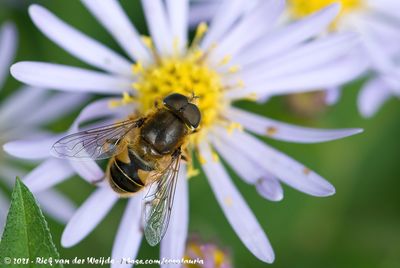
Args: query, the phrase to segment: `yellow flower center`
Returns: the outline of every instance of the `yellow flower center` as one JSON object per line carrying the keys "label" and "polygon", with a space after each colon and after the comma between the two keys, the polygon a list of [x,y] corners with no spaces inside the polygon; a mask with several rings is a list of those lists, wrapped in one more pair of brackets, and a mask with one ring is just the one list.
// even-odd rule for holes
{"label": "yellow flower center", "polygon": [[[143,42],[152,53],[153,57],[152,63],[137,62],[131,67],[136,80],[132,85],[135,94],[131,95],[128,91],[124,93],[121,100],[111,102],[109,107],[113,107],[133,103],[137,104],[137,111],[139,115],[145,115],[153,110],[157,106],[162,106],[162,102],[165,97],[173,93],[178,93],[187,96],[189,100],[197,106],[201,113],[201,122],[195,133],[189,136],[189,150],[193,149],[202,139],[213,124],[221,124],[226,127],[228,131],[238,126],[224,119],[221,112],[231,103],[224,95],[227,90],[244,87],[243,81],[236,76],[230,77],[239,71],[239,66],[231,64],[229,55],[211,62],[209,57],[216,45],[212,45],[206,50],[199,49],[199,43],[207,30],[207,24],[201,23],[198,27],[193,41],[184,54],[175,49],[175,52],[168,56],[160,55],[154,47],[152,39],[148,37],[143,37]],[[195,176],[199,173],[193,166],[191,161],[188,161],[188,176]],[[178,40],[174,40],[174,48],[178,47]],[[219,161],[215,157],[214,161]]]}
{"label": "yellow flower center", "polygon": [[184,56],[163,58],[153,65],[144,68],[137,64],[134,67],[134,73],[138,76],[138,80],[133,86],[138,93],[137,100],[140,105],[140,112],[144,113],[154,108],[155,102],[159,103],[167,96],[172,93],[179,93],[193,99],[192,101],[197,105],[200,110],[202,115],[201,126],[202,129],[206,128],[213,124],[218,119],[218,115],[224,103],[223,92],[223,86],[220,74],[208,66],[206,62],[202,60],[203,54],[200,50]]}
{"label": "yellow flower center", "polygon": [[334,3],[341,3],[341,10],[339,15],[335,21],[334,20],[333,27],[335,28],[338,22],[343,16],[347,14],[361,9],[363,5],[363,0],[288,0],[288,6],[292,17],[296,18],[301,18],[311,14]]}
{"label": "yellow flower center", "polygon": [[[216,123],[225,120],[220,116],[221,112],[229,103],[224,96],[224,92],[230,88],[243,86],[241,81],[237,81],[236,85],[227,85],[223,83],[223,77],[235,73],[239,70],[238,66],[229,65],[230,56],[226,56],[217,63],[211,64],[207,58],[215,46],[205,51],[201,50],[198,45],[199,42],[204,35],[207,29],[207,25],[203,23],[198,26],[194,39],[184,55],[178,52],[168,56],[163,56],[158,54],[154,47],[151,39],[146,36],[143,40],[147,47],[152,51],[154,59],[153,63],[146,65],[142,62],[138,62],[133,65],[133,73],[137,79],[132,86],[136,93],[135,97],[132,97],[128,94],[124,94],[122,104],[133,102],[138,103],[139,113],[144,114],[153,109],[156,104],[162,105],[162,100],[171,93],[179,93],[188,97],[192,102],[198,106],[202,117],[198,132],[190,136],[190,144],[197,144],[201,139],[209,128]],[[173,46],[177,47],[176,41]]]}

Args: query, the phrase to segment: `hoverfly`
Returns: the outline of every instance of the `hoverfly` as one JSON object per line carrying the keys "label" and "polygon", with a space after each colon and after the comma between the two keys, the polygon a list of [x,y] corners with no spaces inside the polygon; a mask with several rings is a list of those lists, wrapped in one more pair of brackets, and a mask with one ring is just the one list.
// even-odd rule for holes
{"label": "hoverfly", "polygon": [[144,199],[143,211],[144,233],[149,244],[155,246],[160,242],[167,230],[172,207],[177,178],[181,159],[187,158],[182,151],[188,135],[196,130],[200,123],[201,115],[198,107],[185,96],[175,93],[164,98],[162,108],[157,108],[144,117],[138,118],[131,116],[128,120],[117,123],[72,134],[62,138],[53,145],[52,150],[57,157],[72,159],[88,159],[98,160],[110,158],[107,168],[106,177],[112,189],[122,197],[128,197],[147,187],[149,191]]}

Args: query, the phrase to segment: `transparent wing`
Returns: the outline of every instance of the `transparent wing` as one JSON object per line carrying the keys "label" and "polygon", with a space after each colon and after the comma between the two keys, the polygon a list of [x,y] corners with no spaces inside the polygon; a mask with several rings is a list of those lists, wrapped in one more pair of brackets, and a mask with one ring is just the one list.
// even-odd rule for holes
{"label": "transparent wing", "polygon": [[80,132],[63,137],[54,144],[52,148],[52,153],[56,156],[61,158],[82,159],[90,159],[97,160],[109,158],[118,153],[123,149],[121,142],[123,137],[129,133],[133,129],[138,127],[142,124],[144,119],[134,119],[117,123]]}
{"label": "transparent wing", "polygon": [[148,192],[144,199],[144,215],[145,225],[144,232],[146,239],[151,246],[155,246],[161,241],[167,230],[172,209],[175,192],[177,181],[177,177],[180,165],[181,154],[180,153],[173,158],[169,166],[162,174],[160,179],[152,183]]}

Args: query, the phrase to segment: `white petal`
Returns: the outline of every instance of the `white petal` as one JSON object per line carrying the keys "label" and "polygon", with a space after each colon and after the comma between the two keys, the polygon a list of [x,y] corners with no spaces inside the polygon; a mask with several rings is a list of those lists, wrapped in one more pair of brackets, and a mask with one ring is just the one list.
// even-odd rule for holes
{"label": "white petal", "polygon": [[259,94],[261,97],[263,94],[272,95],[280,95],[304,92],[315,91],[322,88],[329,88],[334,86],[338,86],[358,77],[365,72],[368,66],[368,60],[363,57],[347,57],[342,59],[309,71],[301,72],[295,74],[268,79],[260,79],[251,83],[253,84],[246,85],[246,89],[234,90],[228,92],[227,97],[231,99],[238,99],[250,94]]}
{"label": "white petal", "polygon": [[217,138],[213,137],[210,133],[209,138],[213,145],[221,156],[225,159],[230,167],[246,182],[250,184],[255,185],[257,190],[261,196],[269,200],[274,201],[280,201],[283,197],[283,190],[278,180],[275,178],[256,163],[244,155],[238,150],[235,150],[235,148],[228,146],[224,143],[219,142]]}
{"label": "white petal", "polygon": [[268,172],[290,186],[302,192],[315,196],[329,196],[334,194],[335,190],[333,186],[319,175],[282,153],[272,148],[248,134],[240,131],[234,131],[229,136],[224,128],[217,131],[221,138],[221,140],[226,142],[228,146],[234,147],[239,150],[261,166]]}
{"label": "white petal", "polygon": [[358,107],[361,115],[367,118],[372,117],[387,100],[392,96],[391,92],[386,84],[379,77],[373,79],[366,84],[360,92],[358,98]]}
{"label": "white petal", "polygon": [[383,13],[378,15],[382,15],[386,18],[387,18],[391,16],[395,18],[400,19],[400,14],[399,16],[398,10],[400,10],[400,4],[398,1],[394,0],[366,0],[368,7],[378,13]]}
{"label": "white petal", "polygon": [[[166,234],[161,242],[160,251],[160,259],[181,259],[184,257],[186,245],[186,241],[188,232],[189,217],[188,204],[189,203],[188,196],[188,182],[186,176],[186,169],[183,164],[180,168],[175,194],[174,203],[172,210],[169,225]],[[164,264],[160,266],[163,268],[174,267],[177,265],[171,264]]]}
{"label": "white petal", "polygon": [[143,44],[137,31],[118,2],[114,0],[104,0],[100,1],[96,0],[82,0],[82,2],[96,18],[108,31],[131,58],[133,60],[139,60],[149,62],[151,59],[150,54]]}
{"label": "white petal", "polygon": [[260,195],[269,200],[274,202],[281,201],[283,198],[283,190],[281,185],[279,181],[272,176],[265,176],[257,182],[256,187],[257,190]]}
{"label": "white petal", "polygon": [[385,50],[388,50],[388,54],[395,56],[399,49],[398,44],[400,41],[400,31],[398,31],[398,24],[384,18],[385,17],[373,16],[367,16],[362,22],[367,25],[365,27],[374,35],[374,39],[378,41],[381,44],[385,46]]}
{"label": "white petal", "polygon": [[31,5],[29,8],[29,13],[36,26],[50,39],[71,54],[85,62],[100,69],[113,73],[120,74],[128,77],[132,75],[130,62],[125,59],[110,49],[101,44],[97,41],[85,35],[81,32],[68,25],[46,9],[38,5]]}
{"label": "white petal", "polygon": [[313,41],[297,47],[282,55],[273,59],[263,61],[248,68],[244,68],[241,77],[247,83],[252,84],[253,81],[271,79],[275,77],[286,77],[290,75],[295,74],[309,70],[313,70],[337,60],[341,57],[346,55],[352,47],[359,43],[358,36],[352,33],[346,33],[333,35]]}
{"label": "white petal", "polygon": [[210,139],[213,145],[221,156],[226,160],[229,165],[235,172],[237,174],[247,183],[251,184],[255,184],[264,174],[264,170],[255,163],[245,156],[241,154],[233,148],[223,143],[219,142],[217,138],[213,137],[210,134]]}
{"label": "white petal", "polygon": [[246,13],[243,19],[234,26],[224,37],[218,45],[213,53],[213,54],[220,58],[226,55],[236,55],[245,46],[252,43],[272,28],[283,11],[286,3],[282,0],[266,0],[264,1],[259,1],[257,5],[253,7],[253,9]]}
{"label": "white petal", "polygon": [[36,193],[36,197],[43,211],[54,219],[62,223],[66,223],[69,221],[76,209],[75,205],[68,199],[60,193],[51,189],[42,192]]}
{"label": "white petal", "polygon": [[41,138],[33,139],[29,139],[17,140],[6,143],[3,147],[4,151],[13,156],[18,158],[27,159],[38,160],[48,158],[51,156],[50,151],[53,145],[60,137],[59,135],[55,136],[50,136]]}
{"label": "white petal", "polygon": [[228,1],[224,0],[219,7],[214,16],[211,22],[211,24],[207,33],[202,41],[201,46],[203,49],[207,49],[212,44],[219,41],[221,37],[232,25],[241,15],[244,11],[244,7],[246,3],[245,1],[237,0],[230,0]]}
{"label": "white petal", "polygon": [[342,89],[339,87],[330,87],[332,88],[328,88],[326,91],[325,101],[327,105],[332,105],[336,104],[339,100],[342,94]]}
{"label": "white petal", "polygon": [[264,262],[271,263],[274,261],[274,253],[269,241],[254,215],[232,182],[227,173],[221,164],[213,160],[211,154],[209,146],[203,143],[200,147],[200,154],[207,161],[202,166],[212,189],[222,209],[230,224],[246,247],[258,258]]}
{"label": "white petal", "polygon": [[238,55],[236,59],[241,65],[245,65],[286,51],[300,43],[301,43],[311,38],[321,32],[325,30],[338,13],[340,8],[338,4],[334,4],[306,18],[274,31],[264,37],[260,40],[247,48],[245,52]]}
{"label": "white petal", "polygon": [[382,74],[381,73],[380,78],[387,86],[388,90],[390,90],[394,95],[399,96],[400,96],[400,78],[399,80],[400,74],[400,66],[399,66],[389,74]]}
{"label": "white petal", "polygon": [[11,68],[11,74],[18,80],[33,86],[58,89],[60,90],[86,92],[91,92],[107,94],[117,94],[131,90],[131,85],[133,81],[127,78],[110,75],[95,71],[63,65],[38,62],[20,62],[15,64]]}
{"label": "white petal", "polygon": [[9,67],[14,57],[17,45],[17,31],[15,25],[11,23],[5,23],[0,29],[0,90],[1,90],[3,83],[9,72]]}
{"label": "white petal", "polygon": [[258,115],[244,111],[244,110],[232,107],[225,115],[232,121],[237,122],[244,126],[247,129],[257,134],[267,136],[279,140],[301,143],[313,143],[324,142],[339,139],[360,133],[362,132],[362,129],[318,129],[302,127],[281,122]]}
{"label": "white petal", "polygon": [[39,192],[52,187],[57,184],[65,180],[73,175],[74,173],[67,161],[56,159],[51,158],[43,162],[24,177],[23,180],[27,187],[33,192]]}
{"label": "white petal", "polygon": [[92,121],[106,117],[116,118],[123,119],[127,112],[132,112],[135,106],[131,104],[130,107],[123,107],[125,106],[114,108],[110,108],[110,102],[117,100],[119,100],[115,98],[105,98],[92,102],[83,109],[73,123],[70,128],[69,132],[74,133],[80,131],[80,125]]}
{"label": "white petal", "polygon": [[179,51],[183,51],[187,44],[188,26],[188,18],[189,0],[166,0],[168,15],[171,26],[172,35],[173,39],[178,41],[178,46]]}
{"label": "white petal", "polygon": [[70,160],[69,163],[73,170],[82,178],[88,182],[93,184],[98,182],[103,179],[105,179],[105,173],[95,161],[76,161]]}
{"label": "white petal", "polygon": [[91,97],[87,94],[69,92],[63,93],[63,92],[54,95],[47,99],[45,103],[36,110],[26,117],[23,121],[24,125],[43,125],[47,123],[51,122],[59,118],[67,115],[73,111],[85,102]]}
{"label": "white petal", "polygon": [[30,133],[31,138],[34,139],[40,138],[51,134],[48,132],[42,129],[38,129],[38,128],[34,126],[14,125],[14,128],[10,128],[1,134],[3,135],[4,141],[16,139],[20,139],[25,136],[26,138],[26,133]]}
{"label": "white petal", "polygon": [[192,5],[190,5],[189,12],[189,27],[191,28],[195,28],[199,23],[208,21],[215,16],[216,10],[217,12],[219,5],[222,3],[219,1],[214,1],[210,0],[212,1],[203,1],[199,3],[195,3]]}
{"label": "white petal", "polygon": [[169,54],[172,52],[173,44],[172,34],[170,28],[169,22],[167,18],[166,9],[163,0],[154,0],[150,1],[146,0],[141,1],[148,27],[156,47],[161,54]]}
{"label": "white petal", "polygon": [[99,223],[106,215],[118,199],[117,194],[112,191],[109,186],[104,187],[99,187],[79,208],[68,223],[63,232],[61,240],[62,247],[71,247],[78,243],[88,235]]}
{"label": "white petal", "polygon": [[137,253],[138,253],[143,234],[141,224],[142,193],[138,193],[129,199],[128,203],[125,210],[123,217],[118,228],[117,234],[113,245],[112,254],[112,259],[116,260],[116,263],[111,264],[111,268],[127,268],[132,267],[132,264],[120,263],[120,260],[124,258],[136,259]]}
{"label": "white petal", "polygon": [[5,197],[7,196],[0,188],[0,234],[1,236],[5,225],[6,220],[8,211],[9,209],[9,203],[8,198]]}
{"label": "white petal", "polygon": [[16,126],[11,122],[16,118],[23,118],[27,113],[27,109],[31,109],[33,107],[38,107],[44,103],[48,92],[44,90],[30,87],[23,87],[19,89],[4,101],[3,102],[0,108],[0,120],[2,123],[2,128],[5,128],[6,125],[10,125],[12,127]]}
{"label": "white petal", "polygon": [[4,184],[5,186],[11,190],[14,186],[16,177],[20,177],[27,173],[19,167],[13,165],[12,163],[3,161],[0,165],[0,179]]}
{"label": "white petal", "polygon": [[367,52],[368,56],[371,60],[371,64],[378,70],[383,73],[391,71],[396,68],[395,64],[390,55],[388,49],[382,49],[383,44],[379,41],[365,24],[359,23],[357,29],[360,33],[362,37],[362,43]]}
{"label": "white petal", "polygon": [[86,7],[107,30],[114,38],[117,42],[133,60],[142,60],[147,62],[150,61],[150,54],[140,39],[139,34],[118,2],[114,0],[104,0],[100,1],[94,0],[81,0]]}

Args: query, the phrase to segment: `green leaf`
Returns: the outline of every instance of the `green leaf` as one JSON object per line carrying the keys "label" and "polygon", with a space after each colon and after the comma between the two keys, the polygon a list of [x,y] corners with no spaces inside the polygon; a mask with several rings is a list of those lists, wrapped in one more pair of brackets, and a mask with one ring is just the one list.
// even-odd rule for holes
{"label": "green leaf", "polygon": [[55,262],[60,259],[56,248],[52,240],[50,232],[46,221],[32,194],[19,178],[17,178],[14,190],[12,194],[10,210],[8,214],[5,228],[0,245],[0,267],[50,267],[50,260],[52,263],[52,267],[63,267],[63,265]]}

